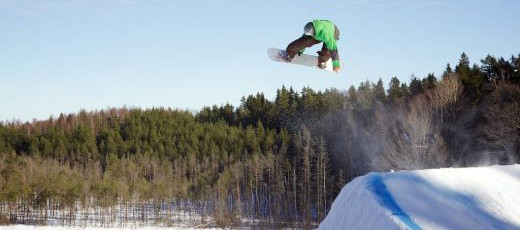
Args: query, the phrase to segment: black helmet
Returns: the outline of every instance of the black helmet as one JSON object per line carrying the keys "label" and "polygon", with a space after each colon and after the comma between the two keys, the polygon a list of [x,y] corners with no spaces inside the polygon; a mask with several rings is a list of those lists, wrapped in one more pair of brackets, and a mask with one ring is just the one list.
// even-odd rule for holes
{"label": "black helmet", "polygon": [[314,27],[312,22],[309,22],[305,25],[304,30],[304,35],[310,36],[314,36],[315,30],[314,32]]}

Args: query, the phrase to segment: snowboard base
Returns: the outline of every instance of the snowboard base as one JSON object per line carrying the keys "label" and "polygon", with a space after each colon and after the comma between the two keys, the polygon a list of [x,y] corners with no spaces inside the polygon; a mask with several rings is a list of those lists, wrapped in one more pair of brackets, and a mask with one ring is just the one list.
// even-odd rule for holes
{"label": "snowboard base", "polygon": [[286,63],[291,64],[306,66],[322,70],[325,70],[330,72],[334,72],[333,69],[332,61],[330,58],[326,63],[326,68],[322,69],[317,66],[318,62],[318,56],[305,54],[297,55],[293,58],[291,62],[287,62],[281,57],[285,56],[286,51],[281,49],[275,48],[269,48],[267,52],[268,57],[272,60],[274,61]]}

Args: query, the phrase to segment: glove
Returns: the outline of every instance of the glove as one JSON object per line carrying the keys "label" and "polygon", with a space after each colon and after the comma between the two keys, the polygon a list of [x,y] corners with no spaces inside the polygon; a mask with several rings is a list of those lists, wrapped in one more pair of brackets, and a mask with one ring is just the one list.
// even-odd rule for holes
{"label": "glove", "polygon": [[337,66],[333,68],[333,70],[336,74],[337,73],[341,70],[341,67],[339,66]]}

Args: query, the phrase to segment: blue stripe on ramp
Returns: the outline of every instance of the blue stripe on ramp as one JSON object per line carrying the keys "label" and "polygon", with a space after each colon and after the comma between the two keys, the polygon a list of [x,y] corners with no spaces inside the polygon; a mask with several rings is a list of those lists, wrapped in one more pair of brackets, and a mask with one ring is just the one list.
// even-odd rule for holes
{"label": "blue stripe on ramp", "polygon": [[380,175],[376,174],[369,180],[369,187],[372,192],[375,196],[380,205],[391,211],[392,215],[396,216],[399,220],[405,224],[409,229],[414,230],[421,230],[422,228],[413,221],[400,207],[390,193],[387,188],[383,181],[383,179]]}

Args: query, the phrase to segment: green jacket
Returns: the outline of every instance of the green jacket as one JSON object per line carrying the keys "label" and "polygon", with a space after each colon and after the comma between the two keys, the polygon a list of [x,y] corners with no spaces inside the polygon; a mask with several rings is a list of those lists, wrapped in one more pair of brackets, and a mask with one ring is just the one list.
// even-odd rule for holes
{"label": "green jacket", "polygon": [[313,23],[315,34],[313,37],[317,40],[323,42],[330,51],[334,51],[337,50],[337,45],[335,36],[335,25],[331,21],[325,20],[314,20]]}

